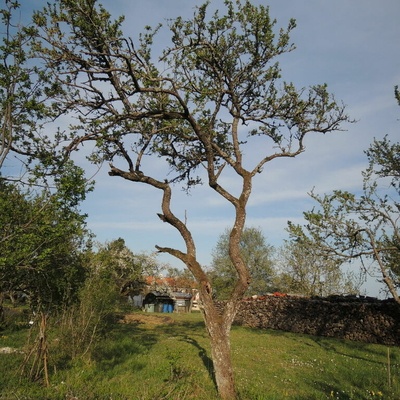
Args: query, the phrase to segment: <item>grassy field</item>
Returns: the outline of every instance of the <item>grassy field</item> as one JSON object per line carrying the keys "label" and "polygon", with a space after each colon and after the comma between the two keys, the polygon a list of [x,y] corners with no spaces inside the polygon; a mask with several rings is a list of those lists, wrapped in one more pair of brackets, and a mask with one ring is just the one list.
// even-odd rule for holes
{"label": "grassy field", "polygon": [[[92,352],[90,356],[71,361],[50,360],[51,372],[51,385],[48,389],[19,377],[18,370],[24,355],[20,353],[0,354],[0,399],[103,400],[150,400],[217,399],[212,377],[212,368],[208,340],[200,314],[170,314],[136,313],[125,316],[125,320],[114,325],[105,338]],[[234,327],[232,331],[232,350],[238,390],[242,400],[293,399],[301,400],[326,399],[400,399],[400,348],[366,344],[268,330],[268,331]],[[0,332],[0,348],[8,347],[23,349],[28,329]],[[52,338],[52,347],[57,348],[57,338]]]}

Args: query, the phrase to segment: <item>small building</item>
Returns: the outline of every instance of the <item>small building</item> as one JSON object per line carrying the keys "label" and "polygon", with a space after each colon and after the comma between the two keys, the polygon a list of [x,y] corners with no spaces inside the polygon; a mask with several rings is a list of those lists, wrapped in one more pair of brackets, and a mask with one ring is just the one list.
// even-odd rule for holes
{"label": "small building", "polygon": [[192,295],[188,293],[178,292],[173,292],[169,293],[167,292],[154,291],[147,293],[143,301],[143,307],[145,312],[191,312],[191,303]]}
{"label": "small building", "polygon": [[174,311],[179,312],[190,312],[192,307],[192,296],[190,293],[176,292],[171,293],[171,297],[174,301]]}
{"label": "small building", "polygon": [[158,291],[153,291],[148,293],[145,297],[143,301],[143,305],[144,311],[149,312],[173,312],[174,306],[174,300],[166,293],[162,293]]}
{"label": "small building", "polygon": [[134,307],[137,308],[141,308],[143,303],[144,297],[142,294],[137,294],[139,295],[128,295],[128,303]]}

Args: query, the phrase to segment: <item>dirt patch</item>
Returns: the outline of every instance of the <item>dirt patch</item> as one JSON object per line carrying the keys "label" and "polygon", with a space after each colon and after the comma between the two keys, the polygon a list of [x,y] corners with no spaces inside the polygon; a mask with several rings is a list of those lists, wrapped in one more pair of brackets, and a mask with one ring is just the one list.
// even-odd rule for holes
{"label": "dirt patch", "polygon": [[143,324],[155,326],[162,325],[170,324],[174,324],[176,322],[171,317],[165,316],[153,315],[150,313],[145,314],[133,313],[131,314],[126,314],[117,322],[127,324]]}

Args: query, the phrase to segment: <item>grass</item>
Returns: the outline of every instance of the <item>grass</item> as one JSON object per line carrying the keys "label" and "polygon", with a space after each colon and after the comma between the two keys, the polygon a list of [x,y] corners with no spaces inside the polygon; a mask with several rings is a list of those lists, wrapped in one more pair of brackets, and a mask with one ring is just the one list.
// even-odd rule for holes
{"label": "grass", "polygon": [[[0,354],[0,399],[15,400],[31,399],[66,400],[78,399],[83,400],[162,400],[210,400],[218,399],[212,378],[212,367],[208,340],[200,314],[150,314],[138,313],[130,315],[128,322],[115,324],[101,343],[92,351],[91,356],[61,364],[55,360],[49,360],[52,366],[51,387],[47,388],[20,378],[17,372],[23,357],[20,353]],[[388,347],[275,331],[258,330],[235,326],[232,331],[232,353],[238,391],[242,400],[268,400],[293,399],[297,400],[342,399],[388,399],[396,400],[400,398],[400,348],[390,346],[390,386],[388,379]],[[27,334],[27,329],[0,332],[0,347],[22,348]]]}

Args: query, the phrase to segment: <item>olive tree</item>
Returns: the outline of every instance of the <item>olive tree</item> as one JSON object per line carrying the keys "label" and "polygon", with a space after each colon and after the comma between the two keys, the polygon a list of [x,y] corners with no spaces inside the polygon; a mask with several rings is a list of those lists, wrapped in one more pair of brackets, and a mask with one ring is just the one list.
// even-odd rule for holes
{"label": "olive tree", "polygon": [[[225,399],[236,398],[230,351],[230,329],[239,305],[250,282],[250,274],[239,247],[246,220],[246,209],[252,190],[253,179],[271,160],[299,156],[305,149],[305,137],[311,133],[327,133],[341,129],[342,123],[349,120],[343,104],[337,103],[324,84],[298,90],[294,84],[283,80],[277,57],[294,50],[289,36],[296,24],[291,19],[287,27],[277,30],[275,20],[270,17],[268,7],[252,5],[250,1],[225,1],[223,10],[210,14],[208,3],[197,7],[192,18],[188,20],[179,17],[169,22],[170,44],[162,43],[164,50],[158,57],[152,54],[153,44],[161,27],[147,28],[137,40],[124,36],[121,27],[123,18],[112,20],[108,11],[94,0],[60,0],[34,15],[39,39],[35,51],[65,93],[54,98],[57,111],[77,116],[76,123],[70,127],[71,141],[66,150],[70,155],[84,143],[93,142],[96,148],[89,160],[96,162],[109,161],[109,175],[153,187],[162,193],[160,219],[178,231],[183,240],[184,250],[156,245],[159,252],[167,253],[182,261],[191,272],[198,283],[205,323],[209,334],[216,382],[220,396]],[[172,210],[174,184],[183,184],[187,191],[204,182],[235,210],[229,237],[229,256],[237,274],[231,293],[222,310],[215,305],[211,281],[196,256],[196,246],[189,225]],[[166,163],[165,176],[155,175],[151,166],[153,158]],[[232,174],[241,185],[238,193],[225,184],[223,178]],[[250,152],[254,140],[264,152],[257,161]]]}

